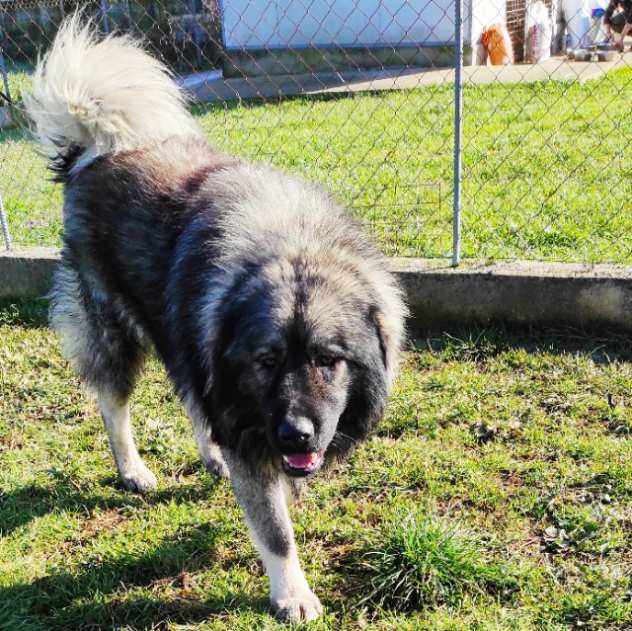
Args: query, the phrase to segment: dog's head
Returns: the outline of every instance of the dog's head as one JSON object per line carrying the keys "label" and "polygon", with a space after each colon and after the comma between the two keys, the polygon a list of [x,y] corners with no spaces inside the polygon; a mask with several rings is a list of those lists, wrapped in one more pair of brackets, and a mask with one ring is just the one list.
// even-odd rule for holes
{"label": "dog's head", "polygon": [[[343,455],[365,436],[382,414],[401,343],[403,309],[397,288],[388,274],[381,275],[382,286],[376,289],[358,271],[333,267],[303,260],[272,264],[244,275],[223,306],[214,352],[212,385],[209,393],[214,435],[219,442],[242,452],[250,458],[262,458],[282,467],[289,476],[305,476],[318,470],[324,462]],[[392,300],[384,299],[385,291]]]}

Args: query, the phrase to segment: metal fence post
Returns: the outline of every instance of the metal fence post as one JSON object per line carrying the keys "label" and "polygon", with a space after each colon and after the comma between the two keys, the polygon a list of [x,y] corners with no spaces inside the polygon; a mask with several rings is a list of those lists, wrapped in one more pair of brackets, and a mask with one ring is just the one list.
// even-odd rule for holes
{"label": "metal fence post", "polygon": [[4,56],[2,49],[2,45],[0,41],[0,73],[2,76],[4,91],[7,101],[11,102],[10,86],[8,80],[8,73],[6,64]]}
{"label": "metal fence post", "polygon": [[8,78],[5,65],[4,59],[0,51],[0,73],[2,76],[4,91],[4,95],[9,103],[11,102],[11,98],[10,89],[8,82]]}
{"label": "metal fence post", "polygon": [[[2,197],[0,194],[0,224],[4,239],[6,250],[11,250],[11,239]],[[0,48],[0,73],[2,76],[3,86],[9,105],[11,101],[10,89],[8,81],[8,75],[4,58],[1,46]]]}
{"label": "metal fence post", "polygon": [[108,17],[110,7],[109,4],[109,0],[101,0],[100,5],[101,19],[103,32],[108,35],[110,32],[109,18]]}
{"label": "metal fence post", "polygon": [[454,149],[453,172],[454,179],[453,188],[453,240],[452,263],[453,267],[459,265],[461,258],[461,169],[462,111],[462,96],[463,90],[462,79],[463,57],[463,0],[455,0],[455,41],[454,50],[455,72],[454,95]]}
{"label": "metal fence post", "polygon": [[0,194],[0,223],[2,230],[6,248],[8,250],[12,249],[12,244],[6,215],[3,202],[2,196]]}

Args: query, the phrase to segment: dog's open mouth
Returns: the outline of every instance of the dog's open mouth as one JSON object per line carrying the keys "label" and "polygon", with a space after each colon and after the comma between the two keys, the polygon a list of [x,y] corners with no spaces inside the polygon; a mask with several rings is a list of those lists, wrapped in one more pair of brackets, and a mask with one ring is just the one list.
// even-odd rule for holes
{"label": "dog's open mouth", "polygon": [[308,453],[300,453],[283,455],[283,465],[286,472],[291,475],[298,476],[305,476],[316,471],[322,462],[322,452],[310,452]]}

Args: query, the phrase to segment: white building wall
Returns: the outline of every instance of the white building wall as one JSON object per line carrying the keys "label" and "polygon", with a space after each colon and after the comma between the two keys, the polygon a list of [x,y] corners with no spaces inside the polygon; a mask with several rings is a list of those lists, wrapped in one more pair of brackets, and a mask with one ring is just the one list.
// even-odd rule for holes
{"label": "white building wall", "polygon": [[477,41],[485,28],[497,23],[504,23],[506,18],[506,4],[505,0],[472,0],[472,32],[473,40]]}
{"label": "white building wall", "polygon": [[[225,45],[231,49],[256,48],[294,48],[320,46],[365,46],[446,45],[454,42],[454,0],[221,0]],[[501,0],[464,0],[464,39],[466,46],[472,42],[472,17],[478,15],[472,10],[481,4],[498,2]]]}

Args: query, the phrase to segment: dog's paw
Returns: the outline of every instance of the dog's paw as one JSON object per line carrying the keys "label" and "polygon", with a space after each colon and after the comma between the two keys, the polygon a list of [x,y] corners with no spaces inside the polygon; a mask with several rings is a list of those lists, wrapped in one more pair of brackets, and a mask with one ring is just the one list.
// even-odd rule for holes
{"label": "dog's paw", "polygon": [[145,494],[157,488],[157,480],[155,476],[143,463],[139,463],[134,467],[120,473],[121,482],[125,489],[140,494]]}
{"label": "dog's paw", "polygon": [[220,448],[214,443],[209,441],[204,446],[202,450],[202,458],[207,471],[220,478],[225,479],[230,479],[229,469],[225,462]]}
{"label": "dog's paw", "polygon": [[322,614],[323,608],[319,600],[312,591],[308,589],[298,594],[294,594],[272,601],[272,607],[276,618],[281,621],[292,623],[315,620]]}
{"label": "dog's paw", "polygon": [[223,460],[219,460],[214,458],[207,458],[204,463],[206,468],[208,472],[222,479],[229,479],[230,477],[229,471],[227,466]]}

